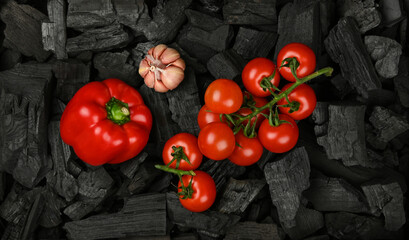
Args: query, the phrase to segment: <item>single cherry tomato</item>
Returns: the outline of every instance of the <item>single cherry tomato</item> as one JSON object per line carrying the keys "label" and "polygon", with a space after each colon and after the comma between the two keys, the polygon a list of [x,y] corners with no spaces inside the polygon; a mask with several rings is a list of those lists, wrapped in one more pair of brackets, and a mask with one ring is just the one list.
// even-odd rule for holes
{"label": "single cherry tomato", "polygon": [[226,118],[224,115],[222,118],[223,121],[220,120],[220,113],[215,113],[210,110],[206,105],[203,105],[198,114],[197,120],[200,128],[201,129],[206,125],[209,123],[214,122],[226,122]]}
{"label": "single cherry tomato", "polygon": [[[316,65],[316,57],[314,53],[311,48],[304,44],[300,43],[290,43],[283,47],[280,51],[277,57],[277,62],[278,66],[281,66],[283,59],[295,57],[300,64],[296,70],[296,74],[298,78],[302,78],[309,75],[315,71]],[[296,80],[292,74],[290,67],[280,67],[279,71],[282,77],[291,82],[295,82]]]}
{"label": "single cherry tomato", "polygon": [[[248,101],[253,101],[254,106],[259,108],[267,104],[268,104],[268,100],[266,98],[251,96],[250,95],[247,91],[246,93],[245,91],[244,96],[247,100]],[[261,113],[268,114],[269,109],[265,109],[260,113],[255,116],[257,116],[257,121],[256,128],[257,130],[265,118]],[[253,112],[250,108],[246,107],[241,107],[237,112],[238,114],[242,116],[246,116],[252,113]],[[242,123],[243,126],[246,126],[248,122],[248,120],[244,120]],[[253,117],[251,120],[251,124],[253,124],[256,118],[256,117]]]}
{"label": "single cherry tomato", "polygon": [[[299,120],[304,119],[311,115],[315,108],[317,101],[316,96],[314,91],[311,87],[306,84],[301,84],[291,92],[288,96],[290,102],[296,101],[300,104],[298,110],[291,113],[289,113],[291,107],[279,107],[280,112],[286,114],[290,116],[295,120]],[[286,105],[289,103],[284,97],[277,102],[277,105]],[[294,83],[289,83],[283,87],[282,91],[284,91],[290,87]]]}
{"label": "single cherry tomato", "polygon": [[[211,207],[215,200],[216,196],[216,186],[214,181],[212,177],[208,174],[202,171],[197,170],[199,171],[195,171],[196,176],[186,175],[182,176],[183,185],[187,188],[192,178],[193,178],[192,183],[192,188],[193,192],[191,198],[181,199],[185,196],[181,196],[179,199],[183,207],[190,211],[195,212],[201,212],[206,210]],[[178,193],[182,192],[182,185],[179,180],[178,187]]]}
{"label": "single cherry tomato", "polygon": [[[177,161],[181,161],[180,162],[178,169],[185,170],[187,171],[197,169],[200,165],[202,161],[203,156],[199,149],[197,141],[197,137],[189,133],[179,133],[170,138],[165,144],[164,149],[163,147],[162,157],[165,165],[169,164],[173,159],[173,161],[169,166],[176,169]],[[186,157],[189,160],[190,164],[186,161]]]}
{"label": "single cherry tomato", "polygon": [[287,121],[286,123],[282,123],[278,126],[271,126],[266,118],[261,125],[258,131],[258,137],[261,143],[265,148],[271,152],[276,153],[283,153],[288,151],[292,149],[296,144],[298,140],[299,132],[298,126],[295,122],[290,116],[283,114],[279,114],[279,119],[282,120]]}
{"label": "single cherry tomato", "polygon": [[238,84],[231,80],[227,79],[217,79],[211,83],[208,87],[205,92],[204,101],[205,99],[205,104],[212,112],[217,113],[223,113],[228,114],[236,112],[241,107],[243,100],[243,95],[241,90]]}
{"label": "single cherry tomato", "polygon": [[[247,63],[242,72],[242,80],[245,87],[252,95],[259,97],[266,97],[271,95],[268,90],[264,91],[260,84],[263,78],[271,76],[276,69],[276,72],[273,78],[270,82],[277,87],[280,81],[280,75],[274,63],[270,60],[266,58],[261,58],[256,58]],[[274,92],[274,88],[270,88],[273,90]]]}
{"label": "single cherry tomato", "polygon": [[221,160],[225,159],[233,153],[235,146],[235,137],[233,132],[227,124],[219,122],[214,122],[208,124],[199,132],[198,141],[199,148],[203,155],[213,160]]}
{"label": "single cherry tomato", "polygon": [[241,131],[235,135],[236,144],[235,148],[233,152],[228,158],[230,161],[238,165],[243,166],[247,166],[251,165],[255,163],[259,160],[263,153],[263,147],[258,138],[257,137],[253,138],[249,138],[244,135],[242,131]]}

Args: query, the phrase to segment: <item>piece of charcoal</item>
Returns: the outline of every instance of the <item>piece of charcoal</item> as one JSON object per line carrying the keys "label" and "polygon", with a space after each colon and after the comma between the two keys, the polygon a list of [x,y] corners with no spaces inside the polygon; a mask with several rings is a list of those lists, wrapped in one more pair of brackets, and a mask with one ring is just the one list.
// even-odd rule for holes
{"label": "piece of charcoal", "polygon": [[390,1],[381,0],[380,3],[382,15],[382,22],[388,27],[390,27],[405,18],[403,10],[403,5],[402,7],[400,1],[393,0],[393,1],[388,0]]}
{"label": "piece of charcoal", "polygon": [[365,33],[365,32],[378,26],[381,22],[381,15],[376,8],[376,4],[374,0],[344,0],[340,1],[337,1],[337,11],[339,15],[344,17],[349,16],[354,18],[361,33]]}
{"label": "piece of charcoal", "polygon": [[117,78],[134,87],[139,87],[142,83],[141,78],[138,78],[138,71],[137,67],[131,64],[127,63],[127,61],[130,55],[128,51],[124,50],[123,52],[114,52],[116,53],[108,52],[98,53],[95,55],[93,60],[94,66],[98,71],[99,75],[98,76],[102,79]]}
{"label": "piece of charcoal", "polygon": [[124,30],[122,26],[118,24],[109,25],[109,26],[93,29],[88,30],[78,36],[67,39],[66,49],[68,53],[79,53],[83,51],[105,51],[117,48],[121,48],[125,46],[132,40],[132,36]]}
{"label": "piece of charcoal", "polygon": [[191,234],[183,234],[172,237],[172,240],[199,240],[198,235],[193,233],[189,233]]}
{"label": "piece of charcoal", "polygon": [[143,195],[137,195],[130,198],[126,201],[124,206],[118,213],[94,215],[83,220],[68,222],[64,225],[64,229],[68,232],[68,239],[98,239],[117,238],[135,236],[157,236],[166,235],[166,199],[165,194],[145,194]]}
{"label": "piece of charcoal", "polygon": [[239,180],[233,179],[235,178],[230,178],[225,187],[219,203],[217,207],[219,212],[230,214],[228,213],[234,213],[239,215],[245,211],[250,203],[252,202],[264,186],[266,183],[265,181],[256,179]]}
{"label": "piece of charcoal", "polygon": [[167,92],[166,95],[168,102],[172,120],[177,123],[182,132],[186,132],[198,136],[200,129],[197,123],[197,117],[201,106],[195,74],[192,68],[186,67],[184,74],[184,79],[177,88]]}
{"label": "piece of charcoal", "polygon": [[199,8],[201,11],[210,13],[215,14],[221,12],[223,6],[223,2],[221,2],[217,0],[199,0],[200,4],[200,5],[196,7]]}
{"label": "piece of charcoal", "polygon": [[235,40],[233,48],[235,51],[245,59],[252,59],[258,57],[267,57],[276,44],[277,38],[277,34],[273,32],[265,32],[243,27],[240,27]]}
{"label": "piece of charcoal", "polygon": [[353,91],[353,90],[348,80],[344,78],[341,74],[338,74],[329,80],[333,87],[334,86],[337,91],[336,90],[336,94],[339,98],[343,99],[346,96]]}
{"label": "piece of charcoal", "polygon": [[93,58],[93,52],[91,51],[85,51],[83,52],[82,52],[76,56],[74,57],[77,59],[83,62],[83,63],[87,63],[91,62],[91,61]]}
{"label": "piece of charcoal", "polygon": [[385,181],[377,181],[373,181],[360,185],[365,195],[368,200],[371,211],[371,213],[377,216],[382,212],[385,217],[385,229],[389,231],[396,231],[400,229],[406,222],[404,206],[403,194],[402,190],[400,186],[397,182],[384,180]]}
{"label": "piece of charcoal", "polygon": [[[284,6],[281,10],[278,19],[278,39],[275,48],[275,55],[274,59],[277,59],[277,55],[284,46],[290,43],[295,42],[303,43],[311,48],[317,56],[319,56],[321,44],[320,25],[319,19],[320,11],[320,5],[318,1],[295,0],[294,3],[290,3]],[[292,29],[292,31],[288,31],[288,29]],[[281,63],[277,63],[277,65],[281,65]]]}
{"label": "piece of charcoal", "polygon": [[327,228],[329,235],[337,239],[344,240],[349,240],[360,239],[364,240],[387,239],[399,239],[397,233],[392,232],[385,230],[383,222],[381,219],[373,217],[357,215],[352,213],[342,212],[335,213],[329,213],[325,214],[325,224]]}
{"label": "piece of charcoal", "polygon": [[246,221],[248,222],[240,222],[233,226],[228,229],[225,236],[224,240],[243,240],[248,239],[269,240],[282,240],[278,233],[278,229],[276,224],[267,224],[252,222]]}
{"label": "piece of charcoal", "polygon": [[303,239],[308,236],[315,232],[324,227],[324,218],[321,212],[315,210],[307,208],[301,205],[298,210],[295,220],[296,224],[293,228],[289,228],[283,227],[284,231],[289,235],[291,239],[298,240]]}
{"label": "piece of charcoal", "polygon": [[402,76],[400,75],[394,78],[395,92],[397,92],[397,96],[399,97],[400,102],[404,107],[409,108],[409,76]]}
{"label": "piece of charcoal", "polygon": [[0,53],[0,71],[8,70],[12,68],[22,61],[22,57],[21,53],[11,49],[6,49]]}
{"label": "piece of charcoal", "polygon": [[65,144],[62,140],[60,136],[60,121],[50,121],[48,128],[48,137],[51,150],[51,157],[53,161],[53,170],[47,174],[47,181],[52,188],[61,196],[65,198],[66,201],[72,201],[78,193],[79,189],[77,180],[69,173],[67,171],[67,164],[69,160],[73,157],[74,153],[71,149],[69,145]]}
{"label": "piece of charcoal", "polygon": [[189,41],[201,44],[210,48],[218,52],[222,51],[227,49],[231,40],[233,36],[233,31],[232,26],[223,23],[223,21],[219,19],[202,13],[191,9],[186,9],[185,12],[186,15],[190,24],[189,30],[186,36]]}
{"label": "piece of charcoal", "polygon": [[274,25],[277,23],[276,8],[276,0],[249,0],[251,1],[243,0],[229,0],[224,2],[223,11],[223,16],[225,21],[229,24],[238,24],[261,25]]}
{"label": "piece of charcoal", "polygon": [[383,106],[386,107],[395,103],[396,98],[396,94],[394,91],[383,89],[375,89],[368,92],[368,101],[367,99],[368,104],[373,105]]}
{"label": "piece of charcoal", "polygon": [[34,63],[18,64],[12,69],[0,73],[0,107],[0,132],[4,134],[1,141],[8,144],[0,144],[1,159],[0,170],[5,171],[13,175],[15,180],[27,187],[32,188],[41,180],[50,169],[50,160],[47,156],[48,151],[47,128],[48,118],[51,107],[52,83],[52,76],[51,65],[47,64]]}
{"label": "piece of charcoal", "polygon": [[394,40],[390,38],[380,36],[368,35],[363,38],[368,52],[369,52],[371,57],[375,62],[375,69],[379,75],[385,78],[390,78],[394,77],[398,74],[398,70],[399,60],[402,53],[402,48],[400,44]]}
{"label": "piece of charcoal", "polygon": [[71,61],[67,62],[57,61],[53,67],[53,71],[57,80],[56,95],[63,103],[67,104],[78,90],[90,81],[90,76],[91,64],[84,64],[80,62],[76,61]]}
{"label": "piece of charcoal", "polygon": [[295,226],[296,222],[295,218],[299,207],[302,192],[309,187],[309,181],[310,167],[308,155],[304,147],[299,147],[292,150],[286,155],[281,158],[277,161],[267,163],[264,169],[266,180],[269,186],[271,198],[273,203],[277,208],[280,221],[285,227],[290,228]]}
{"label": "piece of charcoal", "polygon": [[142,163],[147,159],[148,159],[149,154],[146,152],[142,152],[133,158],[120,164],[119,163],[120,168],[120,172],[128,178],[130,179],[134,177],[136,173],[139,169]]}
{"label": "piece of charcoal", "polygon": [[168,216],[172,222],[179,226],[184,227],[193,228],[199,231],[199,230],[208,232],[208,235],[220,236],[225,234],[228,228],[235,225],[240,219],[240,217],[236,215],[230,214],[225,214],[215,211],[208,210],[204,212],[191,212],[183,207],[180,202],[178,196],[174,193],[166,193],[167,205],[167,210]]}
{"label": "piece of charcoal", "polygon": [[311,202],[316,210],[325,212],[329,212],[342,211],[356,213],[369,213],[369,208],[364,195],[357,189],[341,178],[330,178],[323,176],[319,176],[310,180],[310,188],[305,191],[303,195]]}
{"label": "piece of charcoal", "polygon": [[148,53],[149,49],[150,49],[156,46],[155,45],[153,42],[146,42],[142,43],[138,43],[132,50],[132,58],[136,64],[138,67],[140,63],[145,57]]}
{"label": "piece of charcoal", "polygon": [[369,118],[369,120],[375,128],[377,132],[377,138],[381,141],[388,142],[397,136],[409,130],[409,124],[405,118],[399,116],[390,110],[386,108],[378,106],[375,106]]}
{"label": "piece of charcoal", "polygon": [[312,119],[315,124],[319,125],[323,124],[329,120],[329,114],[328,109],[329,103],[325,102],[317,102],[316,106],[311,116]]}
{"label": "piece of charcoal", "polygon": [[337,25],[331,30],[328,36],[324,41],[326,50],[332,59],[340,65],[342,76],[349,81],[350,85],[358,91],[358,93],[367,99],[368,91],[375,89],[381,88],[381,83],[376,73],[369,54],[363,42],[355,20],[350,17],[346,17],[339,20]]}
{"label": "piece of charcoal", "polygon": [[365,124],[366,132],[366,141],[369,145],[371,147],[374,149],[381,150],[385,150],[387,146],[387,142],[385,142],[378,138],[377,135],[375,128],[369,123],[367,123]]}
{"label": "piece of charcoal", "polygon": [[67,20],[67,27],[72,28],[79,30],[106,26],[111,24],[115,21],[116,17],[111,0],[98,0],[94,1],[72,0],[68,0]]}
{"label": "piece of charcoal", "polygon": [[7,0],[0,10],[0,18],[6,25],[4,32],[5,40],[4,38],[3,46],[19,52],[26,56],[35,57],[37,61],[42,62],[49,58],[50,52],[45,51],[43,47],[41,31],[41,21],[48,19],[45,15],[36,9],[28,5],[21,5],[12,0]]}
{"label": "piece of charcoal", "polygon": [[51,0],[47,2],[47,7],[48,11],[49,21],[43,21],[41,26],[42,30],[42,39],[44,47],[44,50],[50,50],[54,52],[57,59],[67,59],[66,46],[67,35],[66,30],[66,4],[64,0]]}
{"label": "piece of charcoal", "polygon": [[157,43],[168,43],[174,39],[177,34],[179,29],[186,20],[186,16],[184,10],[189,7],[193,0],[174,0],[172,1],[162,2],[158,2],[157,6],[153,10],[153,19],[146,24],[140,27],[142,31],[148,40]]}
{"label": "piece of charcoal", "polygon": [[220,161],[208,160],[203,162],[199,168],[199,170],[201,170],[207,172],[213,179],[215,181],[217,192],[220,192],[223,188],[230,178],[230,177],[237,178],[242,175],[245,171],[245,167],[237,165],[228,160]]}
{"label": "piece of charcoal", "polygon": [[329,113],[329,121],[327,135],[316,138],[318,143],[319,144],[324,147],[329,158],[342,160],[344,165],[349,166],[360,165],[366,167],[373,167],[368,160],[366,151],[365,138],[364,118],[366,106],[362,105],[329,105],[328,109]]}
{"label": "piece of charcoal", "polygon": [[140,193],[149,187],[151,183],[155,180],[155,178],[161,174],[159,170],[154,167],[154,163],[150,160],[148,160],[141,164],[141,165],[134,175],[129,181],[125,181],[124,184],[127,188],[129,194],[133,195],[139,193]]}
{"label": "piece of charcoal", "polygon": [[305,240],[330,240],[329,236],[327,235],[320,235],[318,236],[314,236],[303,239]]}
{"label": "piece of charcoal", "polygon": [[143,0],[111,0],[117,17],[117,21],[124,25],[129,27],[132,29],[135,36],[138,36],[142,34],[141,29],[140,31],[141,26],[149,24],[151,21],[149,14],[149,10],[147,6]]}
{"label": "piece of charcoal", "polygon": [[202,74],[206,72],[207,72],[206,66],[201,63],[195,58],[192,57],[175,42],[169,45],[169,47],[176,49],[180,54],[181,58],[185,61],[186,65],[192,67],[195,71],[196,73],[200,73]]}
{"label": "piece of charcoal", "polygon": [[209,59],[207,63],[207,67],[209,71],[215,79],[225,78],[226,79],[233,79],[241,75],[242,70],[246,63],[244,59],[233,50],[229,48],[229,50],[224,51],[215,55]]}
{"label": "piece of charcoal", "polygon": [[56,227],[62,222],[61,213],[60,209],[66,206],[66,202],[56,194],[55,194],[53,190],[49,188],[45,188],[45,189],[42,194],[43,194],[43,199],[45,203],[44,208],[39,219],[39,225],[40,225],[47,228]]}

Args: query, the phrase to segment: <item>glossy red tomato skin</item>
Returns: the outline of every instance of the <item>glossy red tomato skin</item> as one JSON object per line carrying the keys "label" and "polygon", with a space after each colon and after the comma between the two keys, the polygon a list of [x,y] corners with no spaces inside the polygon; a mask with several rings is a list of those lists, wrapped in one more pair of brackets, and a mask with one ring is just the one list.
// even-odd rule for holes
{"label": "glossy red tomato skin", "polygon": [[[290,101],[296,101],[300,103],[299,109],[289,114],[290,108],[288,107],[279,107],[280,112],[286,114],[290,116],[295,120],[301,120],[306,118],[312,114],[316,106],[317,101],[315,93],[313,89],[309,85],[305,84],[301,84],[290,93],[288,97]],[[288,104],[287,100],[284,97],[277,102],[277,105],[284,105]],[[290,87],[293,84],[291,83],[283,87],[282,91],[284,91]]]}
{"label": "glossy red tomato skin", "polygon": [[[316,58],[315,54],[310,47],[304,44],[300,43],[290,43],[283,47],[280,51],[277,57],[277,65],[281,66],[283,60],[287,58],[296,57],[300,64],[296,71],[297,77],[302,78],[309,75],[315,71],[316,65]],[[295,82],[296,80],[292,74],[290,67],[282,67],[279,71],[282,77],[291,82]]]}
{"label": "glossy red tomato skin", "polygon": [[268,119],[264,120],[260,127],[258,131],[258,137],[261,143],[265,148],[271,152],[276,153],[283,153],[288,151],[292,149],[296,144],[298,140],[299,134],[299,130],[297,125],[293,119],[289,116],[284,114],[279,114],[279,119],[284,120],[292,124],[287,123],[283,123],[278,126],[270,126]]}
{"label": "glossy red tomato skin", "polygon": [[[194,171],[196,175],[193,178],[192,186],[193,190],[192,198],[184,199],[179,198],[180,201],[183,207],[190,211],[195,212],[202,212],[210,208],[214,202],[216,197],[216,186],[214,181],[212,177],[208,174],[202,171]],[[184,186],[188,186],[192,176],[188,175],[184,175],[182,178]],[[181,183],[179,180],[178,187],[178,192],[181,192]]]}
{"label": "glossy red tomato skin", "polygon": [[[258,138],[257,137],[251,138],[245,137],[242,131],[241,131],[235,135],[236,143],[237,143],[234,150],[234,151],[228,158],[229,160],[237,165],[244,166],[249,166],[255,163],[259,160],[263,153],[263,147]],[[239,146],[237,146],[238,143]]]}
{"label": "glossy red tomato skin", "polygon": [[217,79],[210,84],[207,88],[204,96],[205,104],[212,112],[217,113],[221,113],[228,114],[236,112],[241,107],[243,100],[243,95],[239,85],[232,80],[226,79]]}
{"label": "glossy red tomato skin", "polygon": [[[166,166],[173,158],[172,153],[174,153],[172,146],[178,147],[182,147],[185,154],[189,160],[192,165],[189,165],[183,158],[180,162],[179,169],[187,171],[190,170],[194,170],[198,168],[202,162],[203,156],[199,149],[197,141],[197,137],[189,133],[179,133],[170,138],[165,144],[162,154],[162,158]],[[176,161],[169,165],[172,168],[176,168]]]}
{"label": "glossy red tomato skin", "polygon": [[264,91],[260,85],[261,82],[264,77],[267,77],[273,74],[274,70],[276,70],[275,76],[271,81],[272,85],[278,86],[280,81],[280,75],[278,71],[275,64],[270,60],[266,58],[260,58],[256,58],[247,63],[242,72],[242,80],[245,87],[252,95],[259,97],[266,97],[272,95],[268,90]]}
{"label": "glossy red tomato skin", "polygon": [[199,148],[203,155],[213,160],[221,160],[225,159],[233,153],[235,146],[235,139],[234,134],[227,124],[219,122],[215,122],[207,124],[199,133],[198,142]]}
{"label": "glossy red tomato skin", "polygon": [[[221,122],[220,119],[220,113],[215,113],[210,110],[206,105],[203,105],[198,114],[197,120],[198,122],[199,128],[201,129],[209,123],[214,122]],[[224,123],[226,120],[226,119],[223,115],[222,119]]]}

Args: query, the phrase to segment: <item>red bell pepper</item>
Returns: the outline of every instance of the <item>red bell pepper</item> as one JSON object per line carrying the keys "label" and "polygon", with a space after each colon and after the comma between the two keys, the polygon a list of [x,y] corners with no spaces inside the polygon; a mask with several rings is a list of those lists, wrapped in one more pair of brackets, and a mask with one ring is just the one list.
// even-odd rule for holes
{"label": "red bell pepper", "polygon": [[85,162],[95,166],[107,163],[113,164],[123,162],[132,158],[139,154],[147,144],[152,124],[152,116],[150,110],[145,104],[139,92],[130,86],[118,79],[108,79],[101,82],[92,82],[85,85],[78,91],[67,105],[62,115],[60,123],[60,129],[62,140],[73,148],[78,157]]}

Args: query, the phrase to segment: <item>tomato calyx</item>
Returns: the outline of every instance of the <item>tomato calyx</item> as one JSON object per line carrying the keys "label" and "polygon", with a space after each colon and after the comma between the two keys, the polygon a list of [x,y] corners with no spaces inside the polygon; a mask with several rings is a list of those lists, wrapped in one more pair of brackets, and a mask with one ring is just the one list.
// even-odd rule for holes
{"label": "tomato calyx", "polygon": [[192,166],[192,165],[188,158],[184,152],[183,148],[182,146],[176,147],[177,146],[172,146],[172,148],[173,152],[171,153],[172,159],[166,166],[169,167],[172,163],[176,161],[176,169],[180,169],[179,168],[181,161],[182,160],[186,161],[188,164]]}
{"label": "tomato calyx", "polygon": [[291,58],[287,58],[283,60],[281,66],[279,68],[285,67],[289,67],[291,71],[292,74],[296,80],[297,81],[299,81],[300,80],[297,75],[296,72],[297,68],[301,65],[300,64],[297,59],[298,58],[292,57]]}
{"label": "tomato calyx", "polygon": [[123,102],[119,100],[114,97],[112,97],[106,104],[107,118],[116,124],[121,125],[122,125],[130,121],[130,113],[128,104]]}
{"label": "tomato calyx", "polygon": [[196,173],[192,170],[187,171],[178,169],[172,168],[166,165],[162,165],[156,164],[155,167],[156,168],[163,171],[171,173],[176,174],[181,182],[182,183],[180,188],[182,189],[178,194],[179,198],[184,199],[192,198],[193,193],[194,193],[192,185],[192,181],[193,179],[192,177],[187,187],[183,183],[182,176],[186,175],[195,176],[196,176]]}
{"label": "tomato calyx", "polygon": [[272,88],[277,91],[280,91],[271,81],[274,77],[277,71],[275,69],[272,74],[272,75],[263,78],[260,83],[260,87],[265,91],[268,90],[273,96],[277,96],[276,95],[271,89]]}
{"label": "tomato calyx", "polygon": [[181,175],[177,175],[179,176],[180,183],[181,181],[181,186],[178,188],[182,190],[180,191],[178,191],[177,196],[178,194],[179,198],[184,200],[187,199],[192,198],[194,191],[192,186],[193,180],[193,176],[190,180],[188,186],[185,186],[183,182],[183,179]]}

